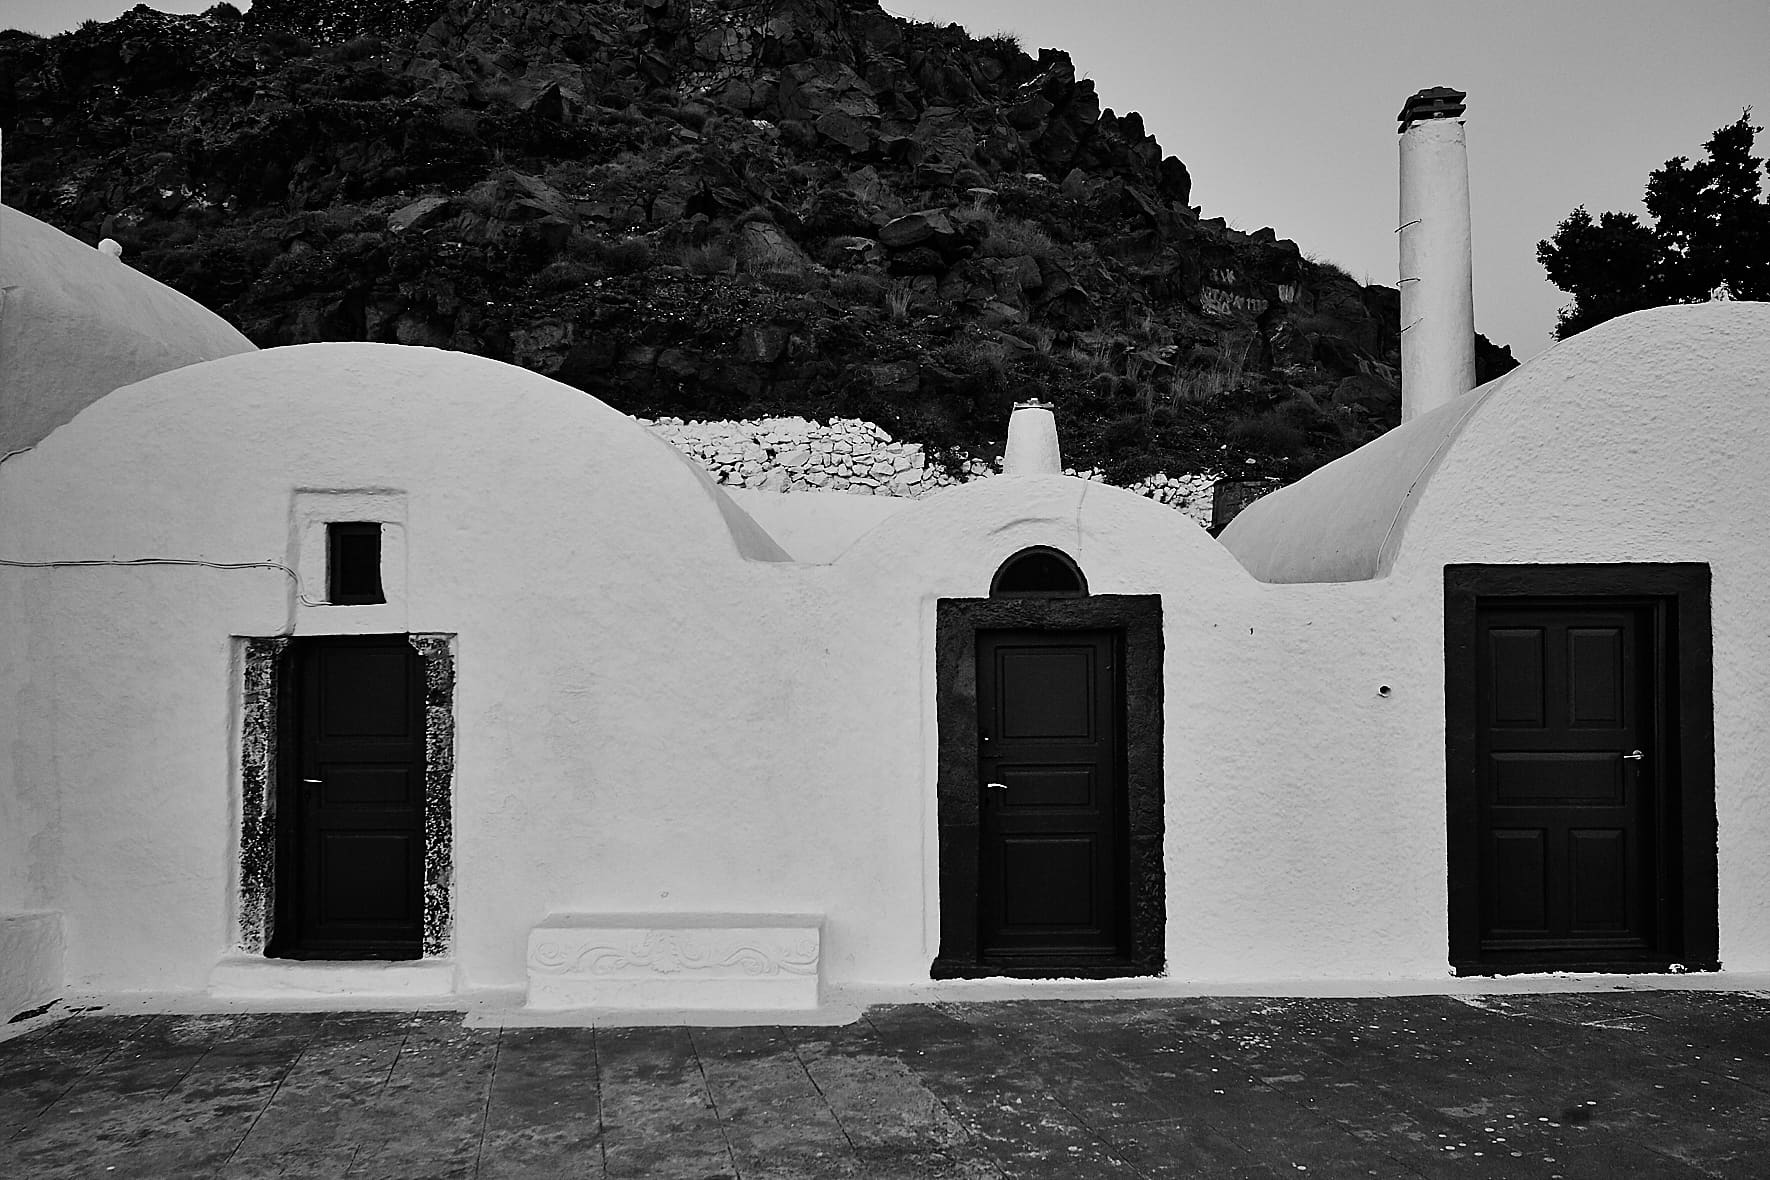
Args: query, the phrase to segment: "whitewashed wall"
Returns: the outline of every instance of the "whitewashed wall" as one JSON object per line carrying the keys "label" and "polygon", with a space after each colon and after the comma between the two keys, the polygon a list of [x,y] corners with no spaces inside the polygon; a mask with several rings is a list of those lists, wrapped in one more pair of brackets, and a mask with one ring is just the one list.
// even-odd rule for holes
{"label": "whitewashed wall", "polygon": [[[14,561],[138,556],[311,565],[302,553],[301,507],[320,489],[396,499],[402,557],[386,607],[302,606],[283,574],[269,570],[70,568],[0,571],[0,632],[26,656],[0,666],[0,698],[22,702],[1,738],[0,800],[6,800],[11,861],[0,909],[57,908],[68,915],[68,977],[75,987],[195,988],[234,938],[239,636],[405,630],[457,634],[456,956],[468,985],[516,984],[527,930],[551,911],[694,910],[818,911],[829,914],[828,977],[839,982],[923,979],[934,952],[934,601],[940,596],[984,596],[996,565],[1025,544],[1053,544],[1073,553],[1098,592],[1162,593],[1167,617],[1174,967],[1180,974],[1227,975],[1249,962],[1250,932],[1270,938],[1269,963],[1328,974],[1365,967],[1383,954],[1358,938],[1342,939],[1329,959],[1296,959],[1283,931],[1312,929],[1296,897],[1198,870],[1223,831],[1260,820],[1248,802],[1229,803],[1221,783],[1250,749],[1271,747],[1262,678],[1295,677],[1295,647],[1305,658],[1343,667],[1342,652],[1307,654],[1293,610],[1257,585],[1197,525],[1149,499],[1067,477],[996,477],[955,488],[894,514],[830,566],[747,559],[708,479],[632,422],[582,395],[522,371],[461,355],[374,345],[315,345],[218,360],[111,395],[33,451],[0,466],[0,552]],[[1295,782],[1314,755],[1261,758],[1256,779]],[[1269,821],[1304,832],[1306,812],[1284,805]],[[743,535],[752,558],[781,557],[758,535]]]}
{"label": "whitewashed wall", "polygon": [[297,490],[335,489],[402,498],[402,592],[384,608],[302,607],[276,571],[0,568],[0,907],[65,913],[69,983],[100,989],[198,988],[233,938],[240,636],[383,629],[457,634],[456,958],[468,987],[519,984],[527,930],[552,911],[713,910],[827,913],[826,977],[839,983],[923,980],[938,930],[933,642],[937,598],[984,595],[996,565],[1027,544],[1056,545],[1077,559],[1094,591],[1163,597],[1169,974],[1194,981],[1441,976],[1446,972],[1442,566],[1446,561],[1705,560],[1714,565],[1722,955],[1730,968],[1770,969],[1769,764],[1770,574],[1762,358],[1770,327],[1763,309],[1735,321],[1683,321],[1566,344],[1513,380],[1468,429],[1423,496],[1390,577],[1348,584],[1263,585],[1184,516],[1143,497],[1072,478],[1000,476],[951,488],[889,515],[827,565],[792,564],[699,471],[627,418],[544,378],[467,356],[375,345],[315,345],[225,359],[122,389],[0,470],[0,555],[13,560],[148,556],[301,563]]}

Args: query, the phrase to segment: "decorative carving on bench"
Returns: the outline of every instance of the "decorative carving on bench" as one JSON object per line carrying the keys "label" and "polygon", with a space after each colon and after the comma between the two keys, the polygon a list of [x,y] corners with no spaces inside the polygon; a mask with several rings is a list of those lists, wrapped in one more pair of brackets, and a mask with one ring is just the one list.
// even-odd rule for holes
{"label": "decorative carving on bench", "polygon": [[528,1007],[539,1009],[561,1008],[783,1010],[816,1008],[819,1002],[822,914],[666,913],[556,913],[531,930],[527,946]]}
{"label": "decorative carving on bench", "polygon": [[690,972],[722,973],[736,970],[750,976],[816,975],[820,950],[815,932],[766,944],[752,936],[738,940],[714,931],[664,930],[633,930],[625,940],[585,944],[575,941],[539,941],[531,951],[529,969],[550,974],[581,974],[599,977],[613,977]]}

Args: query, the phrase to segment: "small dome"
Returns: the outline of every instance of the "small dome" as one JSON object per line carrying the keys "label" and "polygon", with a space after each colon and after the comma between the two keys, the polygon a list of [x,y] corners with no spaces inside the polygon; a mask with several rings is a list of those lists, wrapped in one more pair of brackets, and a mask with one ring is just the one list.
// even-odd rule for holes
{"label": "small dome", "polygon": [[1508,380],[1510,373],[1405,423],[1289,486],[1255,501],[1237,515],[1219,539],[1255,578],[1270,583],[1362,581],[1377,577],[1392,559],[1408,509],[1445,452],[1476,410]]}
{"label": "small dome", "polygon": [[175,368],[256,349],[242,333],[197,302],[131,268],[117,256],[88,245],[16,209],[0,206],[0,373],[4,373],[6,396],[0,399],[0,455],[33,445],[85,407],[113,390]]}

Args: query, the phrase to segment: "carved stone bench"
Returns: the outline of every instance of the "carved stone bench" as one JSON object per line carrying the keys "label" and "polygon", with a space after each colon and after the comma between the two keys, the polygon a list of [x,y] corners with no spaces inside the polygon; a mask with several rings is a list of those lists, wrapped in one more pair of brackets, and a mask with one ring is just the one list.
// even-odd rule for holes
{"label": "carved stone bench", "polygon": [[600,1008],[609,1009],[814,1009],[818,1006],[822,914],[629,913],[625,914],[554,914],[530,931],[527,953],[528,1007],[532,1009]]}

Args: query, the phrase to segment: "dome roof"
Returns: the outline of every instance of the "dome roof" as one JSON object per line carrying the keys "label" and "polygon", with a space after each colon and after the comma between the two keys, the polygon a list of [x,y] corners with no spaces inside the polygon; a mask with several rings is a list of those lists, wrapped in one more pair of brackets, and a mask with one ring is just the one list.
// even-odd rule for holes
{"label": "dome roof", "polygon": [[255,346],[225,320],[188,297],[29,215],[0,205],[0,455],[34,445],[85,406],[117,388],[178,367],[254,350]]}
{"label": "dome roof", "polygon": [[1219,539],[1252,575],[1265,583],[1362,581],[1378,576],[1391,562],[1412,503],[1471,416],[1513,376],[1508,374],[1407,422],[1291,485],[1255,501],[1237,515]]}
{"label": "dome roof", "polygon": [[[1219,538],[1250,573],[1267,583],[1344,582],[1384,577],[1394,567],[1421,499],[1452,456],[1479,456],[1487,480],[1509,486],[1541,478],[1545,461],[1566,465],[1590,458],[1558,448],[1555,433],[1574,407],[1584,407],[1585,420],[1600,422],[1641,417],[1643,405],[1662,404],[1669,389],[1715,386],[1715,397],[1761,396],[1764,367],[1770,356],[1770,304],[1743,301],[1661,307],[1618,317],[1544,351],[1529,363],[1397,428],[1286,488],[1251,504]],[[1693,414],[1647,443],[1660,455],[1674,455],[1714,425]],[[1451,505],[1458,513],[1478,507]]]}
{"label": "dome roof", "polygon": [[[112,391],[0,470],[0,488],[18,514],[0,518],[0,533],[34,519],[30,504],[87,504],[87,519],[103,530],[131,521],[131,545],[173,551],[177,529],[201,519],[216,540],[232,536],[243,520],[286,532],[290,490],[429,489],[443,517],[497,522],[473,526],[510,544],[528,535],[533,554],[572,552],[588,535],[646,561],[717,560],[727,552],[754,562],[791,562],[791,556],[694,461],[632,419],[588,394],[526,369],[468,353],[386,343],[328,342],[269,348],[179,368]],[[59,541],[78,551],[72,516],[39,512]],[[113,542],[87,541],[107,553]]]}

